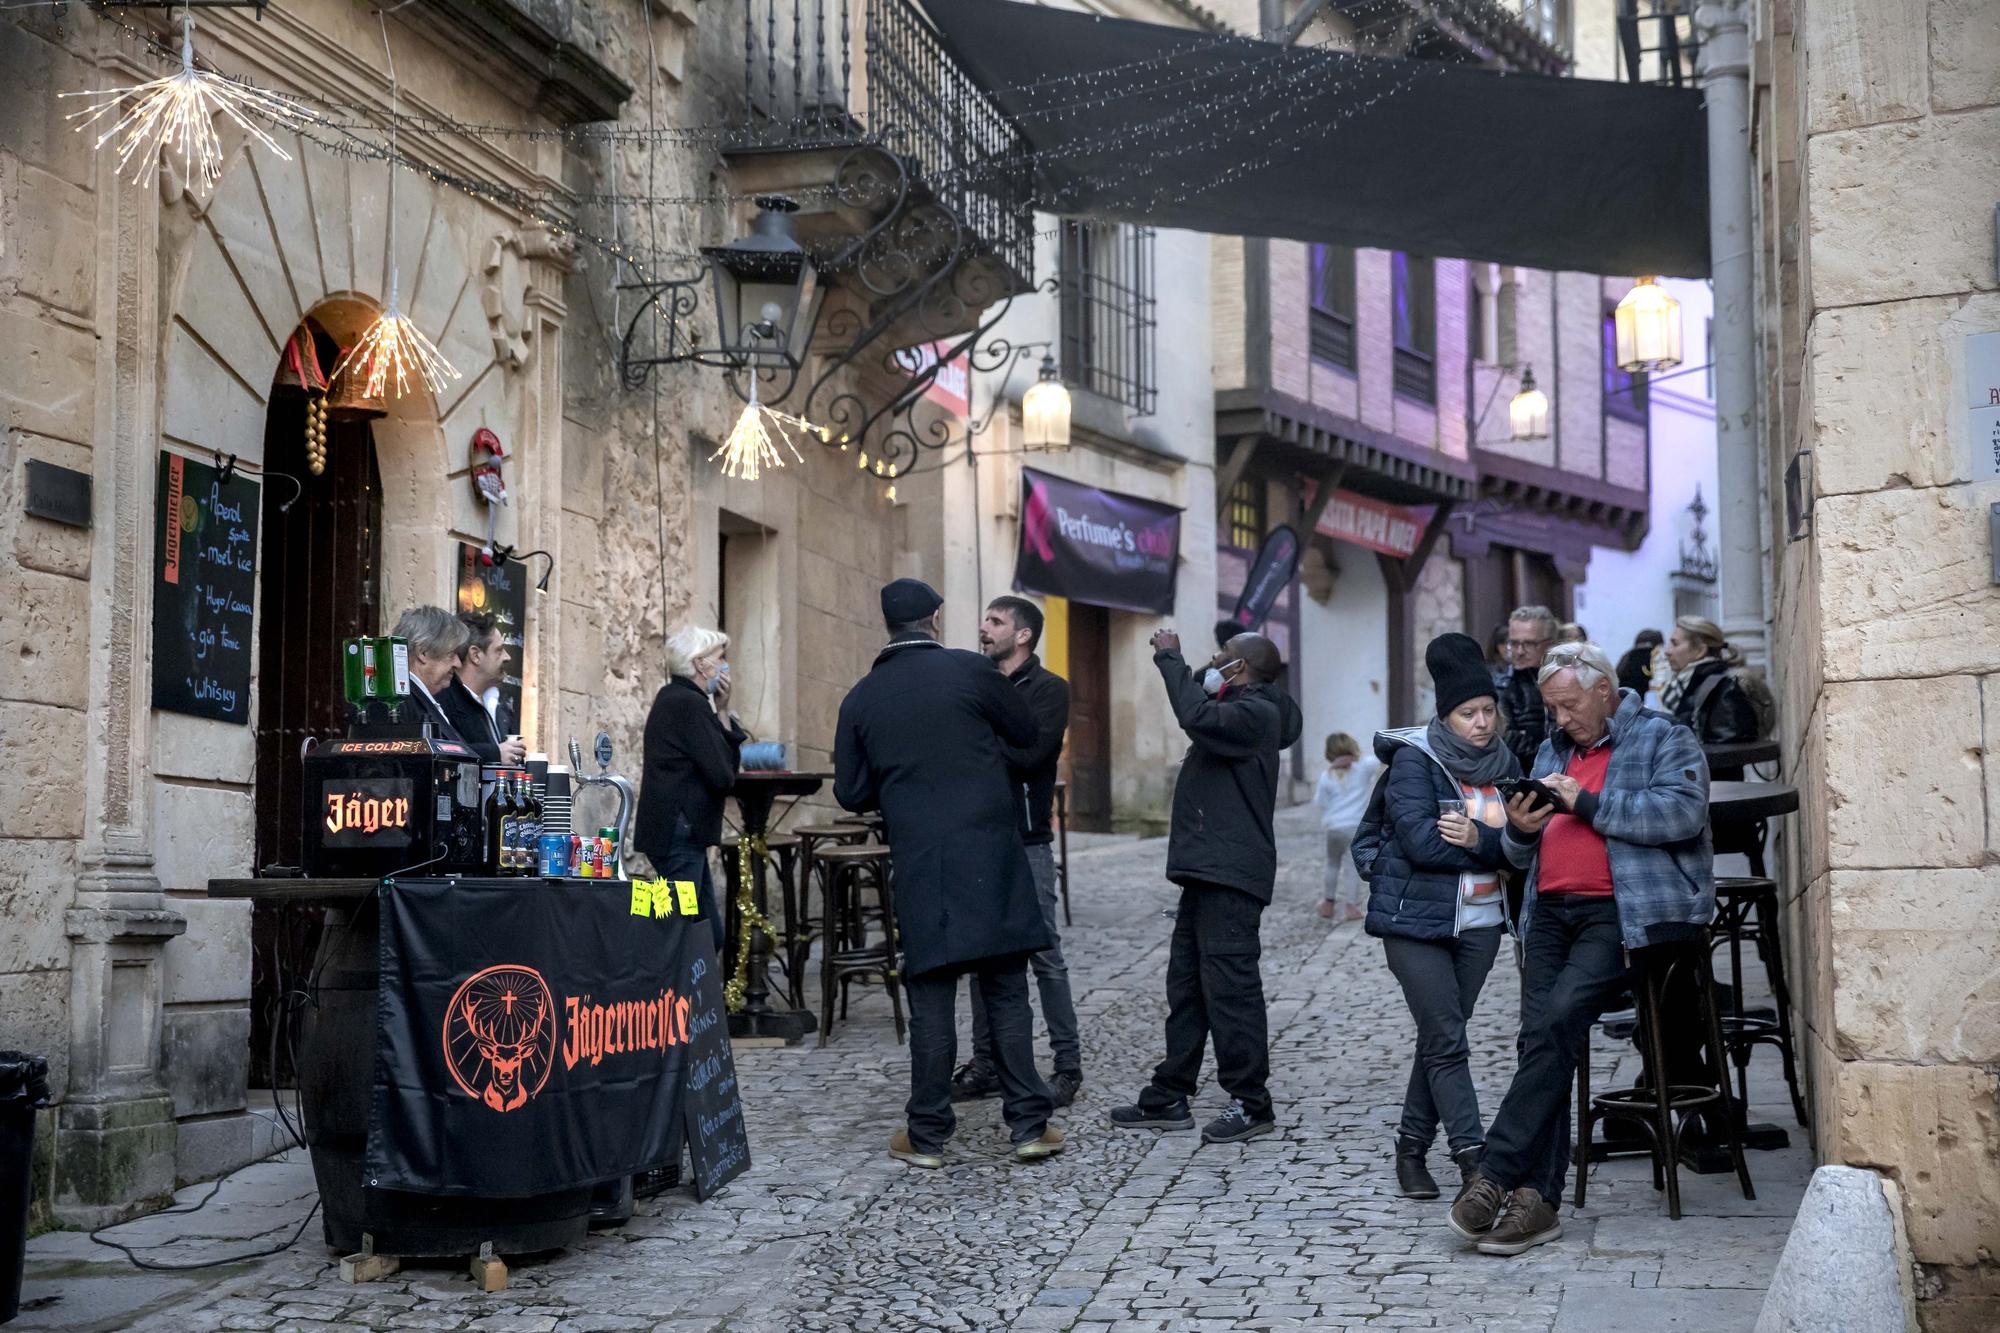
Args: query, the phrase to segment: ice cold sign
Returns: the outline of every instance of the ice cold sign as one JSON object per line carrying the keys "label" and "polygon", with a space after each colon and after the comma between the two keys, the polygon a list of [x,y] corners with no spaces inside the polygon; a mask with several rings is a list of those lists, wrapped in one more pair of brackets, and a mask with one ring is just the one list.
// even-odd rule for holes
{"label": "ice cold sign", "polygon": [[247,725],[256,580],[260,485],[239,475],[224,480],[220,469],[178,454],[161,452],[157,498],[153,630],[153,703],[156,708]]}

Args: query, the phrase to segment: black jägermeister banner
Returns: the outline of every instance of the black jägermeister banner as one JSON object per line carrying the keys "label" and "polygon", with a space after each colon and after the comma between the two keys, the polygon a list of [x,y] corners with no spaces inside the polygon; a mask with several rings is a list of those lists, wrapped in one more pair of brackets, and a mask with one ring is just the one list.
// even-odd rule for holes
{"label": "black j\u00e4germeister banner", "polygon": [[1169,615],[1174,605],[1181,512],[1173,506],[1079,484],[1024,467],[1014,588],[1120,610]]}
{"label": "black j\u00e4germeister banner", "polygon": [[537,879],[396,880],[381,889],[380,982],[375,1079],[370,1106],[366,1173],[373,1186],[430,1194],[506,1198],[546,1194],[637,1173],[676,1160],[684,1133],[695,1155],[698,1182],[705,1197],[750,1164],[718,965],[692,890],[662,881],[549,881]]}

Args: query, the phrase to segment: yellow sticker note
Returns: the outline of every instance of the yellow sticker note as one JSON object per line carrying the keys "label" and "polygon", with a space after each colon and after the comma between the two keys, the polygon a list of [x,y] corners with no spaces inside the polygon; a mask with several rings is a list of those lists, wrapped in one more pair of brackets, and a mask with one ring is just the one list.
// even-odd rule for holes
{"label": "yellow sticker note", "polygon": [[671,883],[662,877],[647,882],[652,902],[653,916],[660,918],[668,917],[674,914],[674,896]]}
{"label": "yellow sticker note", "polygon": [[674,887],[678,895],[680,913],[689,917],[699,916],[701,908],[695,884],[690,881],[676,881]]}
{"label": "yellow sticker note", "polygon": [[648,917],[652,914],[652,896],[645,881],[635,879],[631,883],[631,914],[635,916]]}

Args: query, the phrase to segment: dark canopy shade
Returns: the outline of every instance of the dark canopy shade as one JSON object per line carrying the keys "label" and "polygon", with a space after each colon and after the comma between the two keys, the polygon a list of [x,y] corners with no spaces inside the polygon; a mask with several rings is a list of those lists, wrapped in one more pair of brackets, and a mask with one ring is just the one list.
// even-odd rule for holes
{"label": "dark canopy shade", "polygon": [[1554,270],[1699,277],[1709,272],[1706,139],[1701,95],[1693,91],[1499,72],[1442,62],[1379,58],[1195,32],[999,0],[922,0],[953,56],[1019,126],[1032,146],[1034,203],[1045,211],[1200,231],[1395,249]]}

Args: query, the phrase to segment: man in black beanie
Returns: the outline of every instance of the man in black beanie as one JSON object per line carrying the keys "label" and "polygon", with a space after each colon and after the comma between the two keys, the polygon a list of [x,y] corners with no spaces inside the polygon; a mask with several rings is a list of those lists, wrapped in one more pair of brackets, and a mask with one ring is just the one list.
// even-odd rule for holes
{"label": "man in black beanie", "polygon": [[835,750],[835,798],[849,811],[881,810],[891,851],[895,916],[910,1012],[911,1087],[906,1128],[891,1136],[890,1155],[914,1166],[938,1168],[955,1125],[950,1079],[956,1058],[955,995],[959,976],[970,974],[985,1006],[1006,1123],[1017,1159],[1030,1162],[1062,1151],[1065,1138],[1048,1121],[1055,1101],[1035,1065],[1025,960],[1051,945],[1019,825],[1019,812],[1002,745],[1024,747],[1038,737],[1037,718],[1016,689],[981,654],[945,648],[939,641],[942,598],[918,579],[899,579],[882,588],[881,605],[890,640],[840,707]]}

